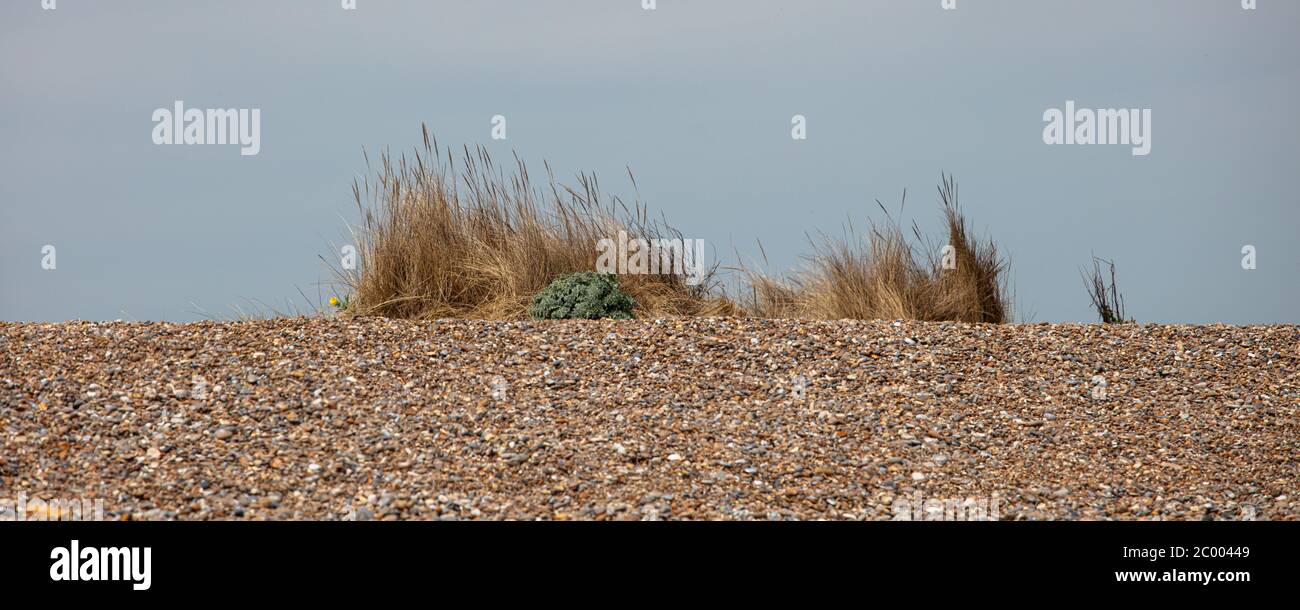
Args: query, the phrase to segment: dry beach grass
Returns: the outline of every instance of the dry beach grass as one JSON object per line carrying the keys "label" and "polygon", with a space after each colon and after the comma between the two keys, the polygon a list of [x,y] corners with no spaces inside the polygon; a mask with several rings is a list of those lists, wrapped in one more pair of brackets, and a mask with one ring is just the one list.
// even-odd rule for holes
{"label": "dry beach grass", "polygon": [[[364,222],[354,230],[361,253],[358,269],[335,271],[350,293],[349,310],[364,315],[420,319],[454,317],[484,319],[524,319],[531,297],[561,274],[595,269],[597,241],[624,233],[635,238],[681,237],[679,231],[650,219],[640,202],[628,206],[617,198],[605,200],[595,176],[579,175],[577,187],[560,186],[548,170],[547,188],[535,187],[525,165],[516,158],[513,172],[507,177],[484,149],[464,149],[459,161],[450,149],[441,149],[425,129],[423,149],[395,160],[386,153],[380,157],[376,180],[354,186],[354,195]],[[627,275],[620,278],[623,289],[633,296],[647,315],[718,315],[738,312],[730,301],[713,293],[717,285],[711,269],[697,286],[678,275]]]}
{"label": "dry beach grass", "polygon": [[[949,252],[927,241],[914,223],[912,241],[892,216],[884,223],[871,225],[866,236],[857,236],[850,226],[846,240],[823,235],[812,243],[814,249],[807,268],[785,282],[743,268],[750,289],[744,312],[756,317],[836,320],[849,319],[898,319],[1000,323],[1010,321],[1010,301],[1006,286],[1007,264],[992,241],[976,240],[958,202],[956,180],[945,176],[939,190]],[[918,249],[928,254],[918,256]]]}
{"label": "dry beach grass", "polygon": [[[580,174],[574,187],[559,184],[548,168],[545,187],[535,186],[524,163],[517,158],[510,173],[501,170],[484,148],[464,149],[460,156],[440,147],[425,129],[422,149],[395,159],[384,153],[371,177],[353,187],[361,222],[352,232],[361,254],[356,270],[334,270],[349,296],[348,308],[354,314],[415,319],[456,318],[522,320],[532,297],[560,274],[596,269],[597,242],[623,233],[639,239],[683,238],[683,233],[663,220],[654,221],[638,198],[630,206],[617,197],[606,198],[594,176]],[[976,239],[958,203],[956,181],[945,176],[939,191],[950,261],[946,266],[940,244],[927,243],[914,223],[910,240],[896,219],[870,226],[868,234],[816,238],[807,268],[781,279],[740,264],[740,299],[728,296],[715,264],[695,285],[673,274],[620,274],[619,283],[636,301],[641,317],[742,315],[771,318],[956,320],[974,322],[1009,322],[1012,308],[1006,290],[1006,262],[992,242]]]}

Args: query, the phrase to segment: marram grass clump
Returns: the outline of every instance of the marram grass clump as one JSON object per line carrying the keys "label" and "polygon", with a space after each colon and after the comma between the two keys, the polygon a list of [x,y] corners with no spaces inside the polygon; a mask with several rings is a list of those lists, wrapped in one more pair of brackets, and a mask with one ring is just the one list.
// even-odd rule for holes
{"label": "marram grass clump", "polygon": [[528,312],[533,319],[632,319],[636,301],[621,290],[616,279],[613,275],[584,271],[560,276],[533,297],[532,304]]}
{"label": "marram grass clump", "polygon": [[[683,237],[678,229],[651,219],[643,204],[603,195],[594,176],[579,174],[576,185],[560,185],[547,167],[544,183],[534,184],[524,163],[516,158],[512,172],[496,165],[486,150],[465,148],[459,156],[450,149],[439,148],[426,129],[423,147],[400,157],[381,155],[377,174],[355,184],[353,194],[363,221],[351,229],[350,240],[357,244],[358,260],[354,269],[334,269],[349,295],[348,315],[416,319],[457,318],[511,320],[526,319],[532,297],[560,275],[597,269],[599,241],[626,233],[629,238],[651,240]],[[739,309],[720,291],[712,267],[698,283],[673,274],[619,276],[620,289],[636,300],[639,315],[653,317],[738,315]]]}
{"label": "marram grass clump", "polygon": [[[560,276],[598,269],[600,242],[622,234],[637,240],[681,239],[684,234],[663,220],[654,222],[639,198],[627,206],[620,198],[603,196],[595,176],[580,174],[572,187],[557,183],[548,166],[544,185],[534,185],[523,162],[516,157],[512,172],[498,167],[484,148],[463,148],[459,158],[450,148],[440,148],[425,129],[423,147],[400,157],[381,155],[377,176],[368,175],[352,189],[362,220],[351,232],[359,254],[356,268],[334,269],[349,298],[334,306],[344,315],[415,319],[452,318],[518,320],[531,316],[535,297]],[[914,243],[892,216],[867,234],[817,240],[807,268],[776,278],[741,265],[737,300],[731,299],[715,263],[698,283],[678,274],[618,274],[618,289],[634,302],[637,316],[648,318],[715,316],[820,319],[916,319],[998,323],[1010,320],[1011,300],[1006,291],[1007,261],[993,242],[975,237],[957,203],[956,182],[945,175],[940,190],[948,243],[929,243],[913,224]],[[572,309],[566,317],[585,317]],[[674,268],[667,260],[659,268]]]}

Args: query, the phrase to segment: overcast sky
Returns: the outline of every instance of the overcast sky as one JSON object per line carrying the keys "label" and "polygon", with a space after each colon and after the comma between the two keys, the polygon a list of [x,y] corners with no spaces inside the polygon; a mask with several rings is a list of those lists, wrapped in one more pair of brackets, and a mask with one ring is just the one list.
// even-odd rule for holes
{"label": "overcast sky", "polygon": [[[507,159],[512,150],[532,164],[547,158],[562,178],[594,170],[608,193],[633,195],[624,167],[634,170],[642,199],[690,237],[705,239],[726,256],[757,257],[761,239],[773,272],[794,267],[808,250],[805,233],[881,218],[875,198],[894,208],[907,188],[905,218],[936,229],[939,211],[935,190],[941,171],[955,174],[971,221],[1009,254],[1018,318],[1035,321],[1092,321],[1078,270],[1095,254],[1116,260],[1130,314],[1145,322],[1300,323],[1300,203],[1297,199],[1300,1],[1259,0],[1257,10],[1242,10],[1240,0],[957,0],[957,10],[943,10],[940,0],[660,0],[651,12],[637,0],[358,0],[356,11],[343,11],[338,0],[58,0],[55,10],[42,10],[41,0],[5,0],[0,12],[0,320],[131,319],[191,320],[254,300],[279,305],[329,277],[320,259],[356,217],[349,187],[367,170],[361,152],[419,145],[422,121],[446,144],[482,144]],[[259,108],[261,153],[242,157],[237,146],[159,146],[152,143],[153,112],[180,100],[195,108]],[[1069,100],[1084,108],[1151,109],[1151,154],[1135,157],[1128,145],[1049,146],[1043,142],[1044,112]],[[807,140],[791,139],[791,117],[807,116]],[[507,117],[507,140],[490,139],[491,118]],[[57,269],[42,270],[42,246],[55,245]],[[1242,270],[1242,247],[1255,246],[1257,269]]]}

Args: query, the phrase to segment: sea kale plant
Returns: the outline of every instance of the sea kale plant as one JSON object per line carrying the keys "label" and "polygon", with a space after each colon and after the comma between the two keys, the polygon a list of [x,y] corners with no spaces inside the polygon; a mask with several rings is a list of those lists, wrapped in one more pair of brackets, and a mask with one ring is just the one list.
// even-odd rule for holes
{"label": "sea kale plant", "polygon": [[583,271],[559,276],[533,297],[529,315],[535,319],[596,319],[600,318],[623,319],[633,319],[632,311],[637,302],[621,290],[614,275]]}

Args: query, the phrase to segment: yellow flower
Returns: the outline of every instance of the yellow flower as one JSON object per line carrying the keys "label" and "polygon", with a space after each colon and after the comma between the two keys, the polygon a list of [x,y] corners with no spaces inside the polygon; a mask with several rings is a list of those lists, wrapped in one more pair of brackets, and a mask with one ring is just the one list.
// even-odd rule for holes
{"label": "yellow flower", "polygon": [[332,306],[337,307],[340,305],[340,300],[336,297],[330,297],[329,301]]}

